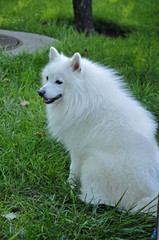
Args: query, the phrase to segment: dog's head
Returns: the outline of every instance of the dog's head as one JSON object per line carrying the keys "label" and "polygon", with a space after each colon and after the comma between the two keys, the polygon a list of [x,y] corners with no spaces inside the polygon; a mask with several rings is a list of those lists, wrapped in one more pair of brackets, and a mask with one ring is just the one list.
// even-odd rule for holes
{"label": "dog's head", "polygon": [[42,74],[43,82],[43,87],[38,90],[38,94],[43,98],[44,103],[49,104],[56,102],[60,102],[62,100],[65,93],[65,89],[67,84],[69,80],[70,72],[75,72],[76,74],[80,74],[81,70],[81,57],[79,53],[75,53],[72,58],[68,58],[63,55],[64,54],[59,54],[57,50],[53,47],[51,47],[50,50],[49,56],[50,60],[49,64],[45,67]]}

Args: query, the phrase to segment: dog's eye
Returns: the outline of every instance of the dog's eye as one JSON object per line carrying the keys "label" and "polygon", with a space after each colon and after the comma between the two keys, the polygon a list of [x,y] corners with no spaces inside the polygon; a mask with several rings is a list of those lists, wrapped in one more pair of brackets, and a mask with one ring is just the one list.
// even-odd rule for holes
{"label": "dog's eye", "polygon": [[46,78],[47,82],[49,78],[47,75]]}
{"label": "dog's eye", "polygon": [[62,81],[58,80],[56,80],[55,83],[60,85],[60,84],[64,83]]}

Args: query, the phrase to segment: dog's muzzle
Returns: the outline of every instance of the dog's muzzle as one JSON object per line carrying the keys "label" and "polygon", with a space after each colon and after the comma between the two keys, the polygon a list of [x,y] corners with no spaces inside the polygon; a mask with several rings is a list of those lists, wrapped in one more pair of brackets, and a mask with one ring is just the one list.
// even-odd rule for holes
{"label": "dog's muzzle", "polygon": [[45,91],[41,89],[37,91],[39,92],[38,93],[40,97],[43,97],[43,102],[47,104],[53,103],[54,102],[62,97],[62,94],[60,94],[53,98],[45,98]]}

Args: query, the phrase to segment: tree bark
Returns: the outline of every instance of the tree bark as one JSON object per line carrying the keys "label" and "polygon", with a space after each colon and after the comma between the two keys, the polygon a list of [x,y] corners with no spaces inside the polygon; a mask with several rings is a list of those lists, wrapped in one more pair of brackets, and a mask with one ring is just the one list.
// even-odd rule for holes
{"label": "tree bark", "polygon": [[92,13],[92,0],[73,0],[73,4],[74,12],[75,21],[77,28],[78,31],[86,32],[86,35],[90,35],[89,34],[94,32],[93,16]]}

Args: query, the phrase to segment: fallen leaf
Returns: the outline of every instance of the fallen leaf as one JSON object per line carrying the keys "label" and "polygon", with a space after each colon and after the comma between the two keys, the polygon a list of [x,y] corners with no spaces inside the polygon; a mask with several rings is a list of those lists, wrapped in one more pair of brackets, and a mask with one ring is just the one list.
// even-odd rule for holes
{"label": "fallen leaf", "polygon": [[31,104],[29,102],[24,100],[25,101],[21,101],[20,104],[21,106],[25,106]]}
{"label": "fallen leaf", "polygon": [[84,54],[87,55],[88,55],[88,49],[85,48],[84,50]]}
{"label": "fallen leaf", "polygon": [[1,79],[2,79],[7,76],[8,70],[7,68],[6,70],[3,74],[2,72]]}
{"label": "fallen leaf", "polygon": [[33,198],[39,198],[39,195],[34,195]]}
{"label": "fallen leaf", "polygon": [[43,137],[44,134],[40,132],[36,132],[35,135],[39,137]]}
{"label": "fallen leaf", "polygon": [[15,214],[11,212],[11,213],[6,214],[2,215],[4,217],[8,219],[8,220],[12,220],[16,218],[16,215]]}
{"label": "fallen leaf", "polygon": [[2,81],[5,83],[9,81],[9,80],[10,79],[6,78]]}

